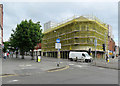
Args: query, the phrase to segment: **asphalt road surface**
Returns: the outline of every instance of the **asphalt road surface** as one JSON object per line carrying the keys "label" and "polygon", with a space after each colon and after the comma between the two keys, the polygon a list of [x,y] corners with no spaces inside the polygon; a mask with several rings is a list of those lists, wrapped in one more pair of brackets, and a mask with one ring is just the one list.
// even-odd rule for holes
{"label": "asphalt road surface", "polygon": [[69,68],[64,69],[62,70],[50,72],[41,70],[32,70],[32,67],[31,70],[26,70],[29,71],[33,71],[32,74],[21,75],[15,76],[3,77],[2,80],[2,84],[118,84],[118,70],[105,68],[98,67],[92,66],[87,63],[73,62],[68,61]]}

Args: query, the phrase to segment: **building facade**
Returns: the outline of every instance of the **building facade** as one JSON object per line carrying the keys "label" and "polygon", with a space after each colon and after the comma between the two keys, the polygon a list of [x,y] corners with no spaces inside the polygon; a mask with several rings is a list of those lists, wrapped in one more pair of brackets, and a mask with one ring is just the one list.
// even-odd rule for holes
{"label": "building facade", "polygon": [[3,6],[4,5],[0,4],[0,57],[2,57],[2,50],[3,38]]}
{"label": "building facade", "polygon": [[[69,58],[69,52],[72,51],[84,51],[88,52],[88,51],[91,47],[92,54],[94,58],[95,49],[97,52],[97,57],[103,57],[103,53],[104,53],[102,48],[102,44],[104,44],[108,45],[108,29],[108,25],[99,21],[100,20],[93,16],[73,16],[73,17],[64,22],[59,24],[51,29],[48,30],[44,32],[44,35],[42,45],[42,51],[44,56],[55,57],[57,57],[57,49],[55,49],[55,47],[56,39],[59,38],[60,40],[61,45],[60,54],[61,58]],[[97,41],[97,45],[96,50],[94,44],[95,38]],[[107,50],[108,48],[108,46],[107,45]]]}
{"label": "building facade", "polygon": [[115,50],[115,43],[113,39],[108,37],[109,39],[108,47],[109,51],[110,51],[114,52]]}
{"label": "building facade", "polygon": [[48,21],[50,22],[46,22],[44,25],[44,31],[48,31],[46,30],[50,29],[58,23],[56,23],[52,21]]}
{"label": "building facade", "polygon": [[35,46],[34,50],[34,54],[35,56],[40,55],[41,57],[41,43],[39,43]]}

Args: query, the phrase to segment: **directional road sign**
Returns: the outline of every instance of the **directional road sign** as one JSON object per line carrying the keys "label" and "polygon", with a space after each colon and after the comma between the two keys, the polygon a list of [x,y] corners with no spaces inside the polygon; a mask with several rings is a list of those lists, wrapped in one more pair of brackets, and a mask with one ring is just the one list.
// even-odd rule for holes
{"label": "directional road sign", "polygon": [[57,41],[55,42],[60,43],[60,39],[59,38],[55,40]]}
{"label": "directional road sign", "polygon": [[61,49],[61,43],[55,43],[55,48],[57,49]]}

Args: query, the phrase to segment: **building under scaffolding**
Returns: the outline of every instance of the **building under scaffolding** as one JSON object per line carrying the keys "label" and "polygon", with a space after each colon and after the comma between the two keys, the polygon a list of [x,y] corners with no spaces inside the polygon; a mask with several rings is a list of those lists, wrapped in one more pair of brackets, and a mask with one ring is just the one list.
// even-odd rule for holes
{"label": "building under scaffolding", "polygon": [[[72,51],[84,51],[88,52],[89,48],[91,48],[92,54],[94,58],[95,48],[94,41],[96,37],[97,41],[97,46],[96,48],[97,52],[97,56],[98,58],[103,57],[103,53],[104,53],[102,48],[102,44],[104,44],[108,45],[108,25],[104,23],[103,24],[100,20],[93,16],[73,16],[73,17],[68,19],[65,21],[61,23],[57,24],[54,26],[48,29],[44,32],[44,35],[42,44],[42,48],[43,56],[53,57],[57,57],[57,49],[55,49],[55,47],[56,39],[59,38],[60,40],[61,46],[60,53],[60,57],[63,58],[69,58],[69,52]],[[106,51],[108,48],[109,47],[106,47]]]}

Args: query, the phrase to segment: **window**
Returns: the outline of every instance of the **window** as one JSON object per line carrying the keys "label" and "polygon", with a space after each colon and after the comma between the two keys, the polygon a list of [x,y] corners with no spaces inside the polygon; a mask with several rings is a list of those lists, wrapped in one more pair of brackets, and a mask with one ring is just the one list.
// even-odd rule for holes
{"label": "window", "polygon": [[82,57],[83,55],[85,58],[85,54],[82,53]]}
{"label": "window", "polygon": [[89,26],[87,24],[86,28],[88,32],[89,30]]}

